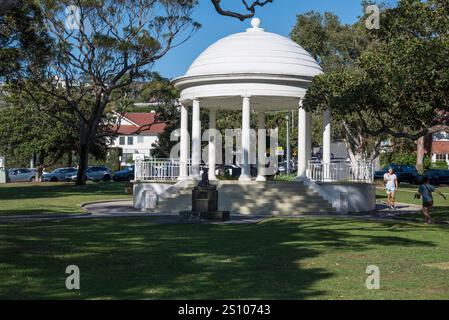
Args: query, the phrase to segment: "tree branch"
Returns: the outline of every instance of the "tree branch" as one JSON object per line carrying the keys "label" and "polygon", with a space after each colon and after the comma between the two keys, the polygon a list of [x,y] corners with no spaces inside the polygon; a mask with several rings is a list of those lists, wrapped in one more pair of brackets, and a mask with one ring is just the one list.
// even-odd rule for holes
{"label": "tree branch", "polygon": [[248,13],[241,13],[233,11],[223,9],[221,6],[221,0],[211,0],[212,3],[215,9],[220,15],[232,17],[239,19],[241,21],[254,17],[256,9],[256,7],[262,7],[269,3],[273,3],[273,0],[258,0],[254,1],[253,0],[251,4],[248,4],[247,0],[241,0],[245,8]]}

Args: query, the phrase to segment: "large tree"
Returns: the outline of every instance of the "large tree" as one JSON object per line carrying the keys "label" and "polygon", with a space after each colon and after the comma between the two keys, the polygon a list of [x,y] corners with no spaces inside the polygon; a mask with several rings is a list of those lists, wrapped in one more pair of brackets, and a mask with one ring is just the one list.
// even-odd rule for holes
{"label": "large tree", "polygon": [[[170,50],[190,37],[200,25],[191,19],[192,10],[198,1],[186,0],[125,0],[121,1],[105,0],[67,0],[51,1],[41,1],[42,16],[48,27],[49,36],[55,44],[53,49],[52,60],[43,73],[29,64],[25,76],[16,78],[14,82],[20,90],[27,92],[41,110],[68,127],[77,130],[79,137],[79,166],[77,184],[84,184],[89,153],[94,145],[105,138],[115,118],[110,116],[111,106],[126,97],[126,88],[137,81],[144,81],[151,77],[150,70],[153,64]],[[53,97],[47,104],[38,98],[44,95],[35,95],[36,90]],[[68,120],[63,114],[70,113],[76,117],[76,121]]]}
{"label": "large tree", "polygon": [[335,81],[355,68],[355,64],[370,42],[367,32],[362,19],[353,25],[342,24],[340,20],[335,14],[330,12],[320,13],[313,11],[297,16],[297,21],[291,33],[291,38],[309,52],[321,66],[325,74],[316,78],[310,88],[305,100],[304,104],[307,109],[316,113],[315,118],[320,120],[322,111],[330,107],[333,111],[333,118],[332,122],[334,139],[341,139],[346,142],[351,159],[355,161],[362,157],[372,157],[379,139],[373,141],[372,137],[361,131],[356,118],[348,116],[343,117],[338,113],[332,107],[335,102],[328,97],[336,97],[341,84]]}
{"label": "large tree", "polygon": [[[22,166],[27,165],[33,157],[38,163],[44,163],[47,165],[51,165],[65,156],[69,158],[77,149],[77,134],[76,130],[70,130],[61,123],[44,113],[40,113],[28,96],[20,93],[8,91],[4,88],[5,95],[3,108],[0,111],[0,154],[6,155],[10,164],[16,166]],[[66,113],[66,117],[72,117],[72,121],[76,121],[70,113]],[[46,101],[52,97],[47,97]]]}
{"label": "large tree", "polygon": [[45,26],[38,2],[29,0],[11,0],[3,3],[0,7],[0,83],[5,81],[13,74],[24,72],[26,65],[33,65],[36,69],[45,65],[49,59],[47,59],[51,46],[51,42],[47,35]]}
{"label": "large tree", "polygon": [[306,107],[310,110],[322,110],[332,108],[334,118],[345,127],[348,140],[351,146],[356,146],[357,159],[369,159],[376,155],[366,143],[370,137],[375,139],[374,147],[380,146],[380,141],[389,136],[414,140],[426,134],[447,128],[449,64],[447,59],[448,45],[447,23],[449,19],[447,2],[438,0],[424,2],[417,0],[401,0],[397,7],[384,9],[381,15],[381,29],[365,32],[368,40],[366,48],[360,51],[349,68],[330,72],[315,78],[305,100]]}

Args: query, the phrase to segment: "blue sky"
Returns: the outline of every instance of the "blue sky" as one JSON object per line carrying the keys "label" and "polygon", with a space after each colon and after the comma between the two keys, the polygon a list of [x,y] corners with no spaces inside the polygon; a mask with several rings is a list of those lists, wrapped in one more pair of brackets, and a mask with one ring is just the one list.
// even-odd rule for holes
{"label": "blue sky", "polygon": [[[242,22],[234,18],[222,16],[215,12],[210,0],[199,0],[200,4],[196,9],[194,13],[194,19],[202,24],[202,28],[197,32],[185,43],[174,49],[155,64],[154,70],[159,72],[163,77],[173,78],[183,75],[196,57],[210,45],[222,38],[230,34],[243,31],[250,27],[250,20]],[[304,13],[313,10],[320,12],[331,11],[338,15],[343,23],[352,23],[356,21],[358,16],[362,14],[361,0],[274,0],[273,3],[258,9],[257,16],[261,19],[262,23],[261,27],[268,31],[288,36],[295,23],[297,14]],[[240,0],[223,0],[224,6],[233,4],[240,3]],[[390,4],[394,4],[397,0],[386,0],[385,3]]]}

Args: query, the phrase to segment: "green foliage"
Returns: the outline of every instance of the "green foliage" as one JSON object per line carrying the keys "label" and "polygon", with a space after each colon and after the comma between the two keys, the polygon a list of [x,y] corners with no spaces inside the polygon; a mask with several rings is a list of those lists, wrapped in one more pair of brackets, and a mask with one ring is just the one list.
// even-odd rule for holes
{"label": "green foliage", "polygon": [[432,163],[431,168],[434,169],[441,169],[446,170],[448,169],[448,165],[447,162],[443,161],[438,162]]}
{"label": "green foliage", "polygon": [[[389,164],[410,165],[415,165],[417,156],[416,153],[398,152],[394,152],[390,153],[382,153],[380,156],[380,164],[382,168]],[[428,155],[425,155],[423,159],[423,167],[420,173],[422,173],[427,170],[434,167]],[[446,166],[447,169],[447,163]]]}
{"label": "green foliage", "polygon": [[296,181],[297,177],[297,175],[293,174],[288,175],[284,174],[286,175],[275,175],[273,179],[274,181],[285,182],[292,182]]}
{"label": "green foliage", "polygon": [[325,72],[340,70],[352,65],[353,62],[367,46],[367,41],[366,30],[361,22],[351,25],[343,25],[338,17],[333,12],[326,12],[323,14],[313,11],[297,16],[297,21],[290,35],[293,41],[297,42],[306,50],[318,61]]}
{"label": "green foliage", "polygon": [[394,163],[398,164],[409,165],[415,165],[416,163],[416,153],[414,154],[403,154],[399,153],[401,154],[394,154],[391,161]]}
{"label": "green foliage", "polygon": [[28,72],[30,68],[38,70],[44,67],[48,60],[50,54],[52,41],[48,36],[44,24],[41,10],[38,1],[26,0],[19,0],[17,4],[0,16],[0,80],[13,79]]}
{"label": "green foliage", "polygon": [[[100,160],[106,155],[106,137],[111,136],[115,121],[111,114],[111,110],[125,111],[130,101],[127,95],[133,84],[147,81],[153,77],[151,69],[156,61],[161,58],[175,46],[190,38],[200,25],[191,18],[194,7],[199,3],[195,0],[160,0],[154,1],[150,0],[134,1],[96,0],[76,1],[80,17],[76,32],[66,27],[66,17],[67,1],[54,1],[47,0],[39,2],[39,12],[48,33],[53,42],[48,43],[52,45],[51,63],[45,64],[45,71],[33,65],[27,65],[27,73],[14,79],[16,88],[24,91],[33,99],[38,110],[51,116],[57,122],[76,131],[78,136],[77,151],[79,158],[78,185],[84,184],[84,171],[88,165],[89,154]],[[44,93],[51,96],[50,102],[45,100]]]}
{"label": "green foliage", "polygon": [[[378,149],[381,141],[390,136],[407,138],[415,140],[426,133],[436,125],[449,124],[449,117],[444,116],[449,110],[449,98],[447,94],[449,87],[449,63],[447,56],[449,45],[447,30],[449,9],[443,2],[435,0],[424,2],[417,0],[399,1],[397,8],[384,9],[381,16],[381,30],[364,33],[364,41],[356,35],[363,35],[360,25],[363,23],[363,19],[351,28],[348,34],[354,43],[361,44],[355,52],[354,59],[347,63],[341,63],[343,70],[328,68],[330,72],[315,78],[306,96],[304,103],[307,110],[322,111],[328,108],[332,108],[334,120],[343,125],[346,138],[350,146],[356,146],[355,151],[362,154],[369,150],[367,141],[374,140],[373,148]],[[326,50],[321,54],[325,56],[331,50]],[[337,50],[342,57],[348,56]],[[328,36],[329,40],[332,44],[332,37]]]}
{"label": "green foliage", "polygon": [[122,154],[122,149],[120,148],[108,148],[107,152],[100,157],[96,158],[93,156],[90,157],[89,162],[92,165],[104,165],[106,166],[113,171],[119,170],[120,168],[120,163],[119,158]]}
{"label": "green foliage", "polygon": [[[0,110],[0,152],[6,155],[8,159],[8,166],[18,165],[28,167],[33,156],[37,156],[37,161],[45,163],[50,166],[59,160],[68,153],[76,149],[78,136],[76,131],[70,128],[65,127],[62,123],[56,121],[50,116],[44,112],[40,112],[38,107],[35,107],[34,103],[28,96],[19,92],[9,91],[5,96],[5,107]],[[64,116],[70,117],[69,113]],[[46,101],[49,102],[49,96]]]}

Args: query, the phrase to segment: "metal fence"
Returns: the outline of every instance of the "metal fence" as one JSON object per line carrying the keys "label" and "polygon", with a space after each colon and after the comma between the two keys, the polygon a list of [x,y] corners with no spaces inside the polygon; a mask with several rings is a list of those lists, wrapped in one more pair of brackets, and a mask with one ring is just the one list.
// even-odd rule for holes
{"label": "metal fence", "polygon": [[[150,159],[148,160],[136,160],[135,163],[134,180],[137,181],[173,181],[177,180],[180,175],[180,159]],[[192,165],[191,160],[188,160],[187,167],[188,175],[191,175],[192,171]],[[204,167],[202,164],[200,167],[200,172]]]}
{"label": "metal fence", "polygon": [[179,160],[165,159],[152,159],[148,160],[136,160],[135,163],[134,180],[138,181],[147,180],[175,180],[179,177],[180,173],[180,164]]}
{"label": "metal fence", "polygon": [[326,181],[330,182],[341,181],[373,182],[374,178],[374,165],[370,162],[360,162],[356,164],[353,164],[349,162],[322,163],[313,161],[309,161],[307,173],[308,180],[317,181]]}
{"label": "metal fence", "polygon": [[[354,164],[347,162],[341,162],[323,163],[309,160],[307,174],[307,178],[313,181],[326,181],[330,182],[337,181],[350,181],[373,182],[374,178],[374,165],[370,162],[361,162]],[[135,175],[134,180],[139,181],[156,181],[160,180],[167,181],[173,181],[177,180],[180,174],[180,163],[179,159],[151,159],[147,160],[139,160],[135,161]],[[190,159],[187,166],[189,176],[192,171],[192,165]],[[201,164],[200,171],[205,167]]]}

